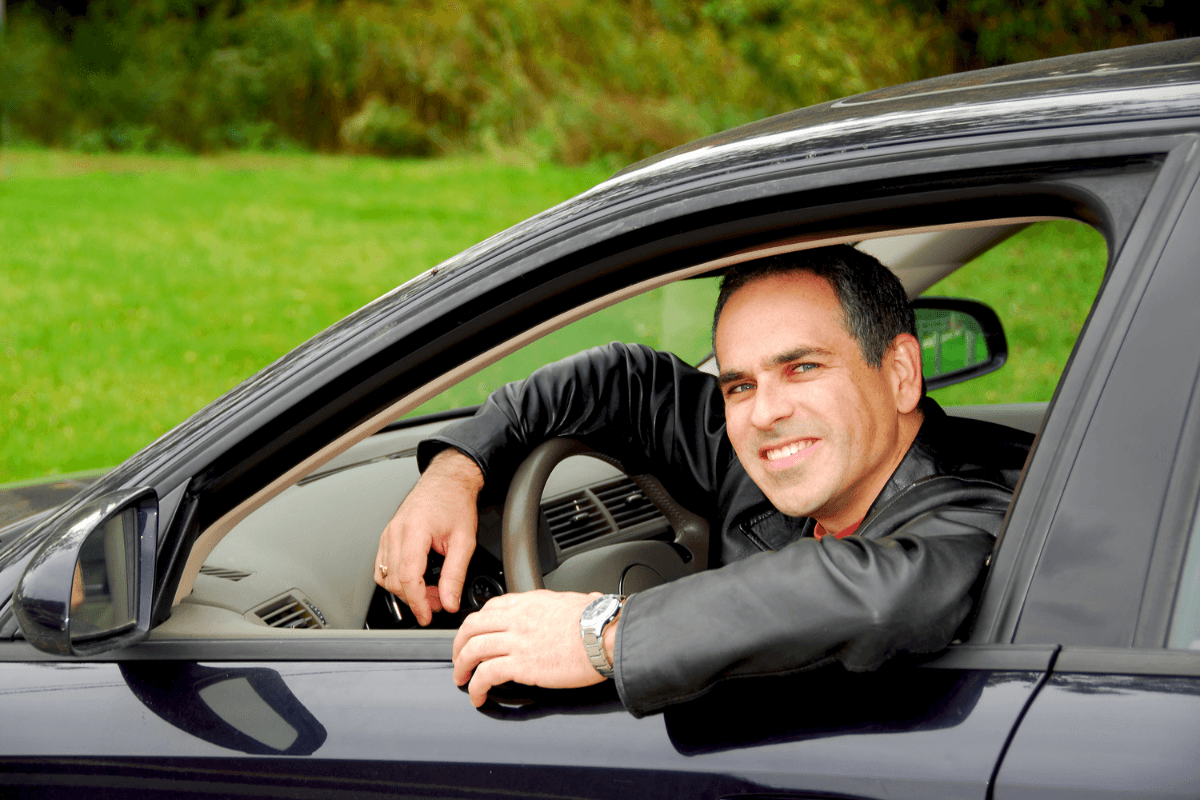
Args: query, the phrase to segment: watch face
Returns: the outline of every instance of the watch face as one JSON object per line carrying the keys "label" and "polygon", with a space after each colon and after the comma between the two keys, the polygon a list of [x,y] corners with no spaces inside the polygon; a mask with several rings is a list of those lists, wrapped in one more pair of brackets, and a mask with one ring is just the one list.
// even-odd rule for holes
{"label": "watch face", "polygon": [[584,610],[581,616],[581,624],[590,625],[605,620],[614,614],[620,605],[620,598],[615,595],[606,595],[591,602]]}

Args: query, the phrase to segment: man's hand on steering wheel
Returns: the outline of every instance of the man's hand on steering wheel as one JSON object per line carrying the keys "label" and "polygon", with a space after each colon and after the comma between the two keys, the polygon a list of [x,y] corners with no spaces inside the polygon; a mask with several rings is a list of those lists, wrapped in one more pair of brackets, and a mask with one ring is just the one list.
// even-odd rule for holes
{"label": "man's hand on steering wheel", "polygon": [[[455,449],[449,448],[436,455],[382,533],[374,573],[375,581],[407,604],[423,627],[432,621],[432,613],[443,609],[454,612],[459,609],[467,568],[475,547],[478,522],[476,503],[484,482],[481,471],[472,459]],[[445,555],[438,586],[425,586],[424,577],[430,550]]]}

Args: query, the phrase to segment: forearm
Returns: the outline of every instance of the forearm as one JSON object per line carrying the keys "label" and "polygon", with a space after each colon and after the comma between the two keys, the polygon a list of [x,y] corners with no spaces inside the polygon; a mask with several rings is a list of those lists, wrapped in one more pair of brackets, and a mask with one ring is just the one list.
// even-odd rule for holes
{"label": "forearm", "polygon": [[540,369],[524,381],[508,385],[494,392],[473,417],[453,423],[419,446],[419,465],[424,469],[432,456],[447,446],[455,447],[478,462],[489,484],[505,485],[518,464],[536,444],[559,435],[577,437],[622,461],[631,471],[669,472],[680,476],[699,491],[712,493],[724,460],[733,457],[722,435],[723,405],[713,380],[669,355],[638,346],[614,344],[591,350]]}
{"label": "forearm", "polygon": [[451,447],[443,450],[434,455],[422,474],[423,479],[438,479],[450,481],[461,488],[464,493],[477,497],[484,485],[484,477],[476,461],[459,450]]}

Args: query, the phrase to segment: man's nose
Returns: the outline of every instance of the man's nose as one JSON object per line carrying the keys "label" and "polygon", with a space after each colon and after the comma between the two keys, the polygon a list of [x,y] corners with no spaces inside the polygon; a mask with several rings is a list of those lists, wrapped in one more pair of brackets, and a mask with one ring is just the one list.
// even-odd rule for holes
{"label": "man's nose", "polygon": [[755,388],[754,404],[751,414],[750,421],[753,426],[762,430],[768,430],[774,427],[777,422],[791,415],[791,406],[787,399],[786,394],[777,387],[768,382],[762,382]]}

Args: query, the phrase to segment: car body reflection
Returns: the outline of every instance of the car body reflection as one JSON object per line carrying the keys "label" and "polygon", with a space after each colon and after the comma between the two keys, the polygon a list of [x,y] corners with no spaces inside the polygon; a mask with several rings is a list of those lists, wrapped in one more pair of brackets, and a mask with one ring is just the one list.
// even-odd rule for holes
{"label": "car body reflection", "polygon": [[278,672],[264,667],[218,668],[183,662],[131,662],[120,665],[121,674],[134,695],[156,715],[176,727],[207,742],[229,749],[256,755],[311,755],[326,741],[327,730],[292,693]]}

